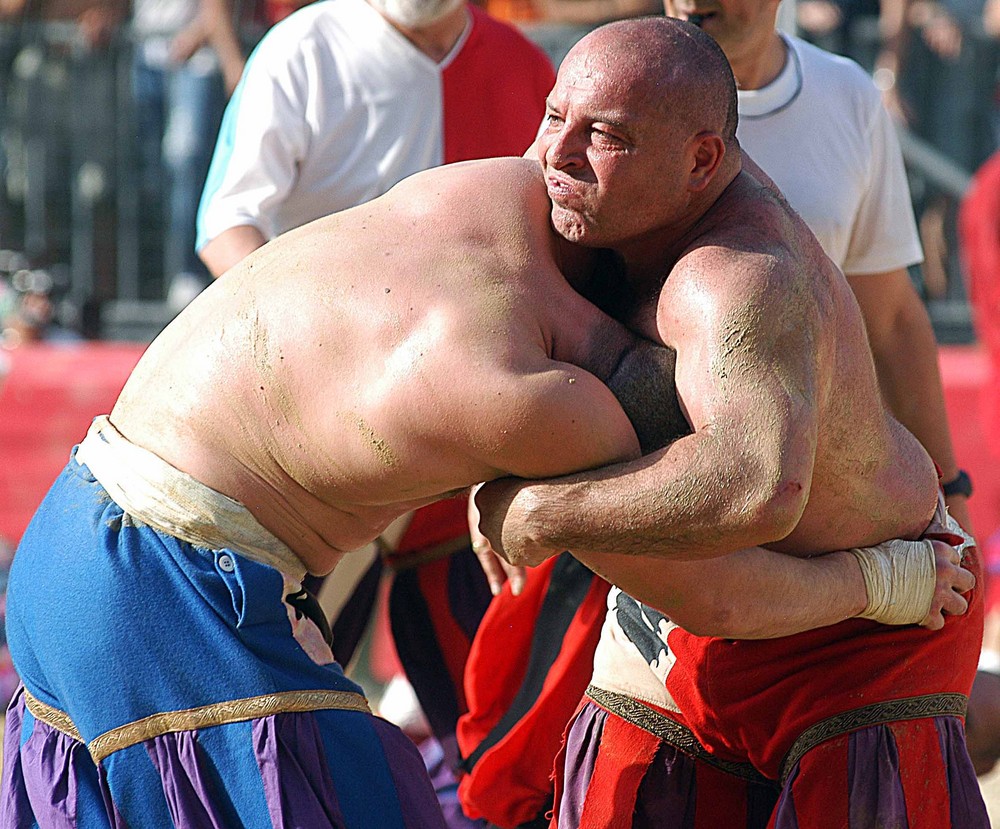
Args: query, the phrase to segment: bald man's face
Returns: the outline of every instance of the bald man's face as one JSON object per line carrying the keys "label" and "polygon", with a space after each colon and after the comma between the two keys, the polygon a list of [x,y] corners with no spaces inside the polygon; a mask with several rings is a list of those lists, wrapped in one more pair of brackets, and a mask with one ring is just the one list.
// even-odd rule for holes
{"label": "bald man's face", "polygon": [[779,0],[664,0],[664,9],[667,16],[687,21],[696,15],[700,17],[699,26],[713,37],[731,60],[740,58],[746,50],[759,48],[759,43],[774,32]]}
{"label": "bald man's face", "polygon": [[690,161],[687,155],[690,135],[682,118],[670,118],[670,107],[661,105],[671,97],[669,89],[657,86],[623,61],[577,48],[564,60],[554,88],[547,102],[547,120],[537,145],[552,206],[552,220],[557,231],[565,238],[588,246],[617,248],[657,230],[670,228],[682,218],[688,203],[686,176]]}

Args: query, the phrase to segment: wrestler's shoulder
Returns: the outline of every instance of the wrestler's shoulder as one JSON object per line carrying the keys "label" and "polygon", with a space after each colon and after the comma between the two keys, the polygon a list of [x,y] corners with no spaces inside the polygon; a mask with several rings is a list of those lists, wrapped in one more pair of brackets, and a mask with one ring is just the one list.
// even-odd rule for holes
{"label": "wrestler's shoulder", "polygon": [[453,163],[433,168],[412,175],[397,184],[386,195],[384,203],[393,204],[395,209],[408,209],[420,215],[448,216],[451,222],[459,221],[462,226],[487,226],[497,215],[509,218],[521,214],[534,214],[547,205],[547,197],[538,162],[519,157],[499,157]]}
{"label": "wrestler's shoulder", "polygon": [[449,163],[414,174],[404,181],[396,188],[433,185],[442,186],[452,185],[464,189],[484,185],[494,188],[514,188],[532,185],[541,186],[542,178],[540,164],[535,160],[517,156],[505,156]]}

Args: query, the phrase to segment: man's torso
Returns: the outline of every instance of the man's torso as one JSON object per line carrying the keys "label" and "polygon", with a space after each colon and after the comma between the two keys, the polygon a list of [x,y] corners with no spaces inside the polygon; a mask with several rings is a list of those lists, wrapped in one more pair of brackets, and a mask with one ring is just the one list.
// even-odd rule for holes
{"label": "man's torso", "polygon": [[[129,439],[249,507],[263,524],[295,550],[352,549],[368,541],[398,514],[479,481],[499,476],[507,440],[515,442],[530,384],[567,356],[602,373],[632,338],[572,290],[555,265],[544,190],[533,162],[514,159],[436,169],[406,182],[384,198],[292,231],[261,249],[201,295],[150,348],[123,392],[111,420]],[[566,393],[588,394],[595,379],[583,372]]]}

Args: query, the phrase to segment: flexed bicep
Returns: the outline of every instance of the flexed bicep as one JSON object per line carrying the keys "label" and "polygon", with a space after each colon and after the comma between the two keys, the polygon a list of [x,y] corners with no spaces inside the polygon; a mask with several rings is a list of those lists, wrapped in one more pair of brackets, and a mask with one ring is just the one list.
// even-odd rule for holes
{"label": "flexed bicep", "polygon": [[724,488],[730,497],[730,508],[760,525],[745,538],[755,545],[779,538],[793,528],[808,498],[818,436],[818,320],[810,303],[795,301],[794,280],[788,278],[779,259],[762,254],[745,254],[702,265],[705,274],[684,272],[677,288],[663,292],[656,321],[667,343],[677,349],[676,380],[678,398],[691,421],[694,457],[702,479]]}

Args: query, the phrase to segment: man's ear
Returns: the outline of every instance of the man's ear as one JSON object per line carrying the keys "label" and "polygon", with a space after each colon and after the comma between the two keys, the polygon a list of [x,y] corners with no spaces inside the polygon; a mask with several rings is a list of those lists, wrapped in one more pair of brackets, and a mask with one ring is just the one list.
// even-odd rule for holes
{"label": "man's ear", "polygon": [[725,142],[718,133],[710,131],[703,131],[694,136],[691,140],[692,162],[689,174],[688,183],[689,189],[693,192],[698,192],[705,189],[718,171],[726,152]]}

